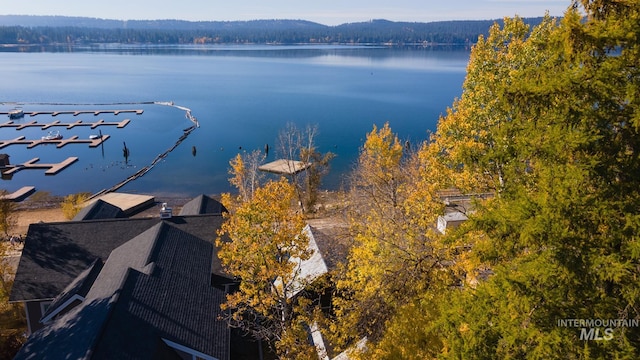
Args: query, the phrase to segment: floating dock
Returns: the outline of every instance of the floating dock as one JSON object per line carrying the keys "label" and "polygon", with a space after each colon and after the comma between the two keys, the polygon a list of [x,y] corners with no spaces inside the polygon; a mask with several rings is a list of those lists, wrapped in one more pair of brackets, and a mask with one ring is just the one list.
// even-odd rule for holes
{"label": "floating dock", "polygon": [[21,188],[10,194],[4,195],[5,196],[0,196],[0,200],[7,200],[17,202],[22,201],[35,192],[35,187],[33,186],[25,186]]}
{"label": "floating dock", "polygon": [[283,159],[279,159],[272,162],[263,165],[258,168],[261,171],[273,173],[283,175],[292,175],[298,173],[307,169],[312,164],[299,161]]}
{"label": "floating dock", "polygon": [[8,140],[0,140],[0,149],[11,145],[26,144],[28,148],[32,148],[39,145],[46,144],[56,144],[56,147],[59,148],[69,144],[89,144],[89,147],[95,147],[99,146],[111,137],[108,135],[102,135],[102,137],[94,139],[81,139],[77,136],[73,136],[67,139],[51,140],[37,139],[31,140],[27,139],[23,136],[14,139]]}
{"label": "floating dock", "polygon": [[3,175],[12,175],[17,172],[22,170],[29,169],[48,169],[45,171],[45,175],[54,175],[58,173],[78,160],[78,157],[70,157],[65,160],[59,163],[47,164],[42,163],[38,163],[40,159],[38,158],[34,158],[22,164],[11,165],[7,165],[1,168],[0,169]]}
{"label": "floating dock", "polygon": [[81,120],[76,121],[72,123],[63,123],[59,121],[55,121],[47,123],[40,123],[36,121],[32,121],[27,123],[20,123],[13,120],[8,121],[4,123],[0,123],[0,128],[8,128],[12,127],[17,130],[21,130],[28,127],[39,127],[44,130],[48,129],[52,127],[66,127],[67,129],[71,129],[78,126],[90,126],[92,130],[100,126],[115,126],[118,128],[124,128],[130,123],[131,119],[125,119],[119,122],[108,122],[103,119],[93,122],[84,122]]}
{"label": "floating dock", "polygon": [[[47,115],[55,116],[63,114],[72,114],[73,116],[77,116],[83,114],[92,114],[95,116],[105,113],[111,113],[115,115],[118,115],[122,113],[134,113],[137,115],[143,114],[144,110],[140,109],[125,109],[123,110],[74,110],[52,111],[24,111],[24,116],[28,116]],[[0,115],[10,115],[11,111],[0,111]]]}

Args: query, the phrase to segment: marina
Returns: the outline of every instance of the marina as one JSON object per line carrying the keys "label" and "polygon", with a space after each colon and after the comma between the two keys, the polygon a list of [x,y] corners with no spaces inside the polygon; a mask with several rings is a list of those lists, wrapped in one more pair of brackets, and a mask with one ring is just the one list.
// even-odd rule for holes
{"label": "marina", "polygon": [[[92,114],[95,116],[106,113],[111,113],[115,115],[118,115],[122,113],[134,113],[137,115],[142,115],[145,110],[139,109],[128,109],[124,110],[73,110],[51,111],[25,111],[21,110],[21,115],[18,117],[29,116],[33,117],[39,115],[47,115],[56,116],[64,114],[70,114],[76,116],[83,114]],[[10,111],[0,111],[0,115],[7,115],[11,118],[16,118],[15,110]]]}
{"label": "marina", "polygon": [[[87,134],[79,131],[82,137],[75,135],[68,137],[55,128],[64,128],[68,130],[80,127],[95,129],[101,126],[114,126],[118,128],[125,128],[132,120],[128,118],[118,121],[107,121],[103,119],[87,121],[84,119],[70,120],[69,115],[91,114],[98,115],[104,113],[111,113],[115,115],[127,113],[143,114],[144,110],[80,110],[50,111],[25,111],[20,108],[20,114],[18,114],[15,107],[10,113],[6,111],[0,111],[0,115],[10,115],[8,120],[0,124],[0,129],[26,130],[30,129],[43,130],[48,130],[48,133],[38,139],[33,137],[32,133],[10,139],[0,140],[0,149],[15,145],[26,145],[27,150],[42,145],[55,145],[55,148],[62,148],[69,144],[88,144],[90,148],[102,146],[112,136],[101,133],[103,131]],[[141,177],[149,171],[157,164],[165,161],[169,153],[185,140],[192,131],[199,127],[198,121],[189,108],[178,106],[171,102],[153,102],[148,105],[162,105],[182,110],[192,126],[182,129],[182,134],[172,146],[157,156],[149,165],[139,168],[136,172],[114,186],[102,190],[94,194],[92,198],[110,193],[130,182]],[[58,163],[40,163],[40,158],[33,158],[27,161],[23,158],[15,165],[9,163],[9,154],[0,154],[0,170],[3,180],[10,180],[16,172],[27,169],[45,169],[45,175],[55,175],[79,160],[76,156],[69,157],[65,160]],[[66,119],[44,121],[28,120],[24,118],[27,116],[46,115],[55,116],[66,113]],[[123,140],[124,162],[118,166],[121,170],[138,167],[129,163],[129,150]],[[104,173],[105,169],[115,166],[112,160],[110,165],[95,167]],[[84,172],[93,171],[94,167],[93,162],[84,167]],[[102,154],[103,160],[106,153],[103,146]],[[39,105],[22,103],[20,105]],[[22,198],[27,197],[23,195],[15,198]],[[17,150],[18,154],[25,150]],[[118,134],[116,138],[123,139]],[[92,104],[81,104],[85,106]]]}
{"label": "marina", "polygon": [[46,169],[45,175],[54,175],[58,173],[78,160],[78,157],[70,157],[65,160],[61,162],[49,164],[50,163],[39,163],[40,158],[34,158],[24,163],[20,164],[10,165],[6,165],[0,168],[0,170],[3,176],[11,176],[15,173],[22,170],[31,169]]}
{"label": "marina", "polygon": [[[123,185],[118,191],[160,194],[176,193],[194,195],[235,190],[228,182],[229,160],[239,153],[262,150],[267,142],[272,147],[265,163],[286,157],[278,153],[278,133],[291,121],[302,130],[308,125],[318,125],[317,151],[336,153],[322,186],[331,190],[342,186],[342,175],[350,171],[367,134],[375,123],[379,128],[387,121],[400,138],[417,142],[426,136],[425,130],[435,131],[437,119],[460,94],[470,50],[461,48],[408,49],[404,48],[290,47],[221,47],[222,51],[193,50],[190,46],[162,49],[144,46],[139,54],[128,50],[96,49],[90,54],[2,53],[7,97],[0,110],[6,112],[19,108],[25,113],[23,118],[14,120],[15,124],[83,121],[87,123],[101,119],[111,122],[130,118],[131,122],[121,131],[114,126],[91,129],[87,126],[72,128],[51,126],[47,129],[29,127],[19,132],[10,127],[1,129],[0,139],[12,139],[22,135],[29,139],[38,139],[50,130],[59,130],[66,140],[74,135],[87,139],[99,130],[111,136],[104,144],[104,156],[101,147],[90,148],[86,145],[68,145],[61,148],[39,145],[29,149],[24,145],[8,146],[0,150],[10,154],[16,164],[39,156],[42,162],[58,162],[70,156],[80,157],[77,162],[55,176],[43,176],[44,170],[18,172],[12,182],[5,181],[3,185],[12,192],[23,185],[34,185],[40,190],[64,195],[80,191],[94,193],[114,186],[131,177],[136,179]],[[139,177],[132,176],[150,164],[176,141],[192,123],[186,120],[183,108],[190,108],[201,124],[168,156],[160,157],[153,169]],[[93,115],[95,110],[144,109],[143,114],[127,113]],[[129,149],[128,160],[123,157],[123,141]],[[12,119],[0,113],[0,125]],[[88,110],[84,115],[72,116],[78,110]],[[41,73],[43,64],[47,65],[49,72]],[[50,113],[31,117],[31,112]]]}
{"label": "marina", "polygon": [[68,129],[72,129],[78,126],[89,126],[92,130],[100,126],[115,126],[118,128],[124,128],[130,123],[131,119],[125,119],[121,121],[117,122],[109,122],[101,119],[93,122],[84,122],[83,120],[79,120],[71,123],[63,123],[59,121],[55,121],[48,123],[41,123],[36,121],[32,121],[27,123],[19,123],[11,120],[0,124],[0,128],[14,128],[17,130],[21,130],[30,127],[39,127],[44,130],[48,129],[52,127],[65,127]]}
{"label": "marina", "polygon": [[9,140],[0,140],[0,149],[13,145],[22,145],[26,144],[28,149],[39,145],[52,144],[56,144],[57,149],[63,147],[69,144],[89,144],[89,147],[95,147],[99,146],[104,142],[109,139],[110,135],[102,135],[102,137],[81,139],[77,136],[73,136],[67,139],[49,139],[45,137],[31,140],[24,137],[26,136],[21,136],[17,138]]}

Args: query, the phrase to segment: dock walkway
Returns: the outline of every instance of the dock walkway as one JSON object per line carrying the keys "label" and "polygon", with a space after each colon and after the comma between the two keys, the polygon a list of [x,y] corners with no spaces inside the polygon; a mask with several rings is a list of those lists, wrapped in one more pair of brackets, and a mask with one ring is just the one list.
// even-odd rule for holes
{"label": "dock walkway", "polygon": [[28,127],[39,127],[44,130],[53,127],[66,127],[67,129],[71,129],[78,126],[90,126],[92,130],[100,126],[115,126],[118,128],[124,128],[130,123],[131,119],[125,119],[121,121],[117,122],[108,122],[103,119],[99,120],[94,122],[84,122],[83,120],[79,120],[71,123],[63,123],[59,121],[55,121],[48,123],[41,123],[36,121],[32,121],[27,123],[22,123],[11,120],[4,123],[0,123],[0,128],[7,128],[12,127],[17,130],[21,130]]}
{"label": "dock walkway", "polygon": [[[73,110],[51,111],[24,111],[24,116],[29,116],[33,117],[39,115],[46,115],[57,116],[63,114],[72,114],[73,116],[77,116],[83,114],[92,114],[95,116],[105,113],[111,113],[115,115],[119,115],[121,113],[134,113],[137,115],[143,114],[144,110],[140,109],[125,109],[123,110]],[[11,113],[8,111],[0,111],[0,115],[8,115]]]}
{"label": "dock walkway", "polygon": [[89,147],[95,147],[99,146],[111,137],[108,135],[102,135],[102,137],[94,139],[81,139],[77,136],[73,136],[67,139],[51,140],[37,139],[31,140],[27,139],[23,136],[14,139],[8,140],[0,140],[0,149],[4,148],[8,146],[13,145],[26,144],[28,148],[32,148],[39,145],[46,144],[57,144],[56,147],[59,148],[69,144],[80,144],[82,143],[89,144]]}
{"label": "dock walkway", "polygon": [[40,158],[34,158],[22,164],[8,165],[1,168],[0,169],[3,175],[6,175],[10,176],[19,171],[27,169],[48,169],[45,171],[45,175],[54,175],[61,171],[72,164],[78,160],[78,157],[70,157],[65,160],[59,163],[47,164],[43,163],[39,163]]}
{"label": "dock walkway", "polygon": [[0,195],[0,200],[6,200],[18,202],[23,200],[35,192],[35,187],[33,186],[23,186],[23,187],[17,190],[12,193],[1,196]]}

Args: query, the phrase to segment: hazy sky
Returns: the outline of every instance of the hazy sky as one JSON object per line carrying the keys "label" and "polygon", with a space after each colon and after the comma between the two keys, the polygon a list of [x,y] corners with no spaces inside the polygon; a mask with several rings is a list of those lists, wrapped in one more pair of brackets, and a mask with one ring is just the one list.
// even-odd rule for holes
{"label": "hazy sky", "polygon": [[109,19],[177,19],[199,21],[274,19],[304,19],[327,25],[336,25],[344,23],[365,21],[373,19],[385,19],[395,21],[425,22],[447,20],[493,19],[517,15],[524,17],[544,16],[546,10],[553,16],[560,16],[570,4],[570,0],[313,0],[309,1],[293,0],[117,0],[25,0],[15,1],[5,0],[0,7],[0,15],[51,15],[82,16]]}

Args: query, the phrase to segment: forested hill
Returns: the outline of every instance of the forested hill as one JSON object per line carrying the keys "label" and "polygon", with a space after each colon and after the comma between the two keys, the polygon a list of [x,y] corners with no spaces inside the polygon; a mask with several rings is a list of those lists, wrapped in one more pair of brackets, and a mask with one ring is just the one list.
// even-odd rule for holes
{"label": "forested hill", "polygon": [[[448,21],[423,23],[411,22],[395,22],[383,20],[329,26],[303,20],[205,21],[196,22],[177,20],[114,20],[79,17],[44,16],[0,15],[0,44],[118,43],[188,44],[193,43],[246,43],[263,44],[268,43],[291,44],[309,43],[332,44],[465,44],[474,43],[480,34],[487,34],[490,26],[496,22],[502,24],[502,20]],[[534,25],[540,23],[543,18],[527,18],[525,22]]]}

